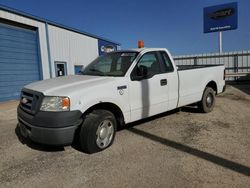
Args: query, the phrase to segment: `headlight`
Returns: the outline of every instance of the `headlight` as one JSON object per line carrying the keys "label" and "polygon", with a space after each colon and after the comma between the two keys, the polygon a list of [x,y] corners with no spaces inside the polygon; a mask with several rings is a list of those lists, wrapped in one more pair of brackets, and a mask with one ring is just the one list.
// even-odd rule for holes
{"label": "headlight", "polygon": [[70,109],[70,99],[67,97],[44,97],[42,103],[42,104],[40,108],[41,111],[69,111]]}

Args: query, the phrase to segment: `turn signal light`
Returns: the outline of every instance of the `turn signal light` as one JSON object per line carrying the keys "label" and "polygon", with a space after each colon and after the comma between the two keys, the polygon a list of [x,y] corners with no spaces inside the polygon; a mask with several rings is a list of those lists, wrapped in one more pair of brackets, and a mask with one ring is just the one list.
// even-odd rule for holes
{"label": "turn signal light", "polygon": [[62,108],[64,109],[68,109],[70,106],[70,99],[66,97],[62,99]]}

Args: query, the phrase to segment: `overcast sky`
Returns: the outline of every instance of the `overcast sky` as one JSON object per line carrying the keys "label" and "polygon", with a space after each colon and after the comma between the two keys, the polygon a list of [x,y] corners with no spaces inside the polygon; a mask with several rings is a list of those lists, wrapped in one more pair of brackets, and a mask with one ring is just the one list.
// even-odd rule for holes
{"label": "overcast sky", "polygon": [[203,34],[203,8],[209,6],[233,2],[238,2],[238,29],[230,31],[223,32],[223,51],[231,51],[250,50],[250,0],[244,0],[232,1],[224,0],[132,0],[64,0],[0,0],[0,4],[16,9],[69,26],[121,43],[122,49],[133,48],[137,47],[137,41],[140,39],[144,40],[146,47],[163,47],[167,48],[175,55],[194,54],[216,52],[218,51],[218,33]]}

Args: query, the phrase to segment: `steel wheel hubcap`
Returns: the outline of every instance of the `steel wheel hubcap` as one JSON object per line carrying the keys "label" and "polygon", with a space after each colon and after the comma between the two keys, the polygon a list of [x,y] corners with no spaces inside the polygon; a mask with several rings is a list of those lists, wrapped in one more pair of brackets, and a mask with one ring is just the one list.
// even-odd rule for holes
{"label": "steel wheel hubcap", "polygon": [[206,99],[206,103],[208,107],[211,107],[213,102],[213,99],[211,94],[208,94],[207,98]]}
{"label": "steel wheel hubcap", "polygon": [[101,122],[98,127],[96,134],[97,136],[96,143],[98,147],[103,149],[104,148],[108,146],[111,142],[114,134],[114,127],[113,123],[109,120],[105,120]]}

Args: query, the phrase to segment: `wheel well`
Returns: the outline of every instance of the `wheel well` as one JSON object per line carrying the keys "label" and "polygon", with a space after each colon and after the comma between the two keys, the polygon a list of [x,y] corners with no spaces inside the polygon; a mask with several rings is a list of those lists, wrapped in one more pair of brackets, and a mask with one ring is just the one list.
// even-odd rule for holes
{"label": "wheel well", "polygon": [[215,81],[211,81],[205,86],[207,87],[211,87],[216,93],[217,95],[217,85]]}
{"label": "wheel well", "polygon": [[117,121],[117,126],[119,127],[124,125],[125,124],[124,119],[123,113],[122,112],[120,108],[116,105],[112,103],[104,102],[97,104],[91,107],[84,112],[83,116],[93,111],[94,110],[100,109],[107,110],[113,113]]}

